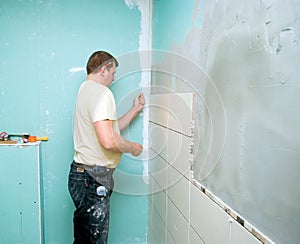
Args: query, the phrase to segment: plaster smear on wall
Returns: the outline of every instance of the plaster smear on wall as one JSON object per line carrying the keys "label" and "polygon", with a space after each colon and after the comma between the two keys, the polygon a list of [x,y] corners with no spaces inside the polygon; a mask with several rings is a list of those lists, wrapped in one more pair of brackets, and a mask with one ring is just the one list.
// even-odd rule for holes
{"label": "plaster smear on wall", "polygon": [[[152,1],[134,0],[125,0],[125,2],[129,8],[133,8],[137,6],[141,14],[141,20],[140,22],[141,26],[141,30],[139,38],[140,65],[141,73],[141,81],[139,85],[140,86],[145,97],[146,104],[150,103],[149,102],[150,91],[151,71],[150,73],[151,65],[151,55],[150,57],[151,52],[144,52],[151,49],[151,11]],[[146,105],[143,111],[143,143],[144,151],[142,156],[143,158],[143,164],[144,168],[143,173],[143,178],[145,183],[148,184],[148,147],[149,149],[148,133],[149,109]]]}
{"label": "plaster smear on wall", "polygon": [[[228,124],[227,138],[223,154],[216,169],[210,177],[204,180],[204,184],[219,196],[236,209],[252,223],[275,241],[293,243],[299,239],[299,206],[300,194],[297,188],[300,182],[296,172],[300,172],[300,140],[300,118],[297,112],[300,103],[299,92],[299,69],[300,65],[299,28],[299,1],[213,1],[205,2],[203,12],[203,22],[201,38],[202,65],[209,74],[221,93],[225,106]],[[198,172],[200,180],[204,172]]]}
{"label": "plaster smear on wall", "polygon": [[[235,0],[220,0],[204,1],[201,10],[202,15],[198,15],[200,1],[196,0],[195,4],[194,13],[190,13],[193,20],[193,25],[186,36],[185,43],[179,44],[174,41],[172,50],[189,58],[201,66],[217,87],[225,107],[227,128],[225,146],[219,161],[213,162],[207,161],[205,156],[210,149],[211,139],[214,132],[211,126],[210,107],[206,107],[199,98],[199,105],[195,114],[198,125],[198,139],[199,147],[194,166],[194,177],[261,231],[273,240],[279,243],[297,243],[300,238],[300,211],[299,207],[300,195],[298,188],[300,181],[299,175],[300,169],[300,121],[299,108],[300,100],[299,93],[300,85],[299,81],[300,73],[300,1],[262,0],[245,1]],[[188,89],[177,80],[174,87],[174,82],[168,82],[163,76],[164,84],[169,84],[179,92]],[[203,102],[211,96],[210,92],[205,85],[200,88],[204,94]],[[201,18],[201,26],[197,27],[195,23],[198,16]]]}

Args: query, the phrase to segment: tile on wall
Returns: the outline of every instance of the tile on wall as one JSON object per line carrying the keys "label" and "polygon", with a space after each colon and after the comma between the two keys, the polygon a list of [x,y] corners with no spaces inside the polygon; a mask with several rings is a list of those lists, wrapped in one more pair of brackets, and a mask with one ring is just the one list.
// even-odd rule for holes
{"label": "tile on wall", "polygon": [[[154,192],[152,198],[153,207],[158,213],[164,223],[166,224],[167,220],[166,221],[167,211],[167,196],[164,190],[159,190],[161,191]],[[154,179],[153,183],[157,185],[155,188],[159,188],[158,184]]]}
{"label": "tile on wall", "polygon": [[177,243],[173,238],[167,230],[167,238],[166,236],[167,240],[167,244],[176,244]]}
{"label": "tile on wall", "polygon": [[191,135],[190,124],[193,119],[193,93],[171,93],[169,94],[151,94],[149,101],[149,120],[171,129],[182,133],[187,135]]}
{"label": "tile on wall", "polygon": [[230,225],[230,239],[232,244],[238,244],[242,243],[249,244],[261,244],[261,241],[260,241],[253,235],[249,232],[247,230],[234,220],[233,220],[231,224]]}
{"label": "tile on wall", "polygon": [[152,185],[151,193],[156,193],[154,192],[160,191],[167,188],[167,168],[170,167],[168,163],[163,160],[158,154],[156,157],[149,159],[148,163],[149,167],[149,175],[153,177],[158,184],[159,187],[158,188],[156,184]]}
{"label": "tile on wall", "polygon": [[[167,144],[168,136],[167,132],[168,132],[167,128],[161,126],[157,124],[150,122],[149,123],[149,147],[154,153],[163,157],[165,157],[167,152]],[[150,150],[149,155],[149,157],[152,158],[156,155],[151,155],[153,154]]]}
{"label": "tile on wall", "polygon": [[166,233],[167,229],[165,224],[162,219],[158,213],[155,209],[156,208],[152,208],[149,213],[152,214],[152,218],[151,227],[152,233],[154,237],[158,244],[159,243],[166,243]]}
{"label": "tile on wall", "polygon": [[169,115],[168,108],[168,104],[169,100],[167,98],[168,96],[161,94],[152,94],[149,98],[149,120],[161,125],[167,127],[168,121],[168,113]]}
{"label": "tile on wall", "polygon": [[189,232],[189,244],[205,244],[201,238],[195,231],[192,227],[190,227]]}
{"label": "tile on wall", "polygon": [[220,207],[205,195],[202,191],[192,184],[191,185],[191,216],[190,221],[191,225],[197,233],[205,243],[229,243],[229,215],[223,211]]}
{"label": "tile on wall", "polygon": [[148,184],[148,203],[151,202],[152,204],[153,189],[153,182],[154,180],[152,176],[151,175],[150,173],[148,176],[148,181],[149,179]]}
{"label": "tile on wall", "polygon": [[[160,173],[165,170],[167,170],[167,167],[172,166],[174,167],[188,178],[190,174],[190,164],[192,156],[191,147],[192,139],[189,137],[179,133],[157,125],[151,125],[151,122],[149,127],[151,131],[150,136],[149,162],[150,171],[153,173]],[[160,157],[169,164],[169,165],[163,162],[162,163]]]}
{"label": "tile on wall", "polygon": [[168,171],[168,183],[167,194],[169,199],[171,199],[174,204],[180,211],[184,217],[188,222],[189,219],[189,207],[190,203],[189,198],[189,190],[190,184],[188,180],[181,174],[175,169],[171,166]]}
{"label": "tile on wall", "polygon": [[189,178],[190,172],[190,168],[192,156],[191,147],[191,138],[173,131],[169,130],[167,132],[168,143],[167,141],[167,148],[166,159],[170,165],[171,165],[176,168],[179,172],[188,178]]}
{"label": "tile on wall", "polygon": [[180,211],[172,201],[168,197],[167,206],[168,211],[167,214],[167,229],[173,240],[176,240],[176,243],[188,243],[188,233],[189,225],[187,220],[185,219]]}
{"label": "tile on wall", "polygon": [[190,163],[192,159],[192,132],[191,128],[192,124],[193,116],[192,108],[193,98],[192,94],[157,94],[151,95],[150,118],[149,128],[151,155],[149,162],[149,172],[152,180],[149,189],[152,193],[151,198],[151,209],[148,214],[151,215],[151,225],[149,229],[150,240],[160,243],[224,243],[237,243],[254,244],[260,242],[238,223],[234,220],[218,205],[191,182],[191,175]]}
{"label": "tile on wall", "polygon": [[168,96],[169,101],[168,108],[169,115],[168,118],[168,128],[182,133],[186,135],[191,136],[191,122],[194,118],[193,117],[193,94],[191,93],[175,93]]}

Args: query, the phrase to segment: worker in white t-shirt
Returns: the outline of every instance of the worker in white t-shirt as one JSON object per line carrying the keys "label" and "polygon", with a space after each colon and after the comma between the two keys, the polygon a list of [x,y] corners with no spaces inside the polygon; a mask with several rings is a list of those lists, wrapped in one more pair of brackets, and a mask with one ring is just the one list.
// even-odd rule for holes
{"label": "worker in white t-shirt", "polygon": [[74,115],[73,135],[74,141],[74,159],[71,165],[68,187],[76,209],[74,213],[74,243],[78,244],[103,243],[107,243],[109,224],[109,208],[110,196],[113,190],[113,173],[119,162],[123,153],[130,153],[134,156],[138,156],[143,150],[142,145],[138,143],[125,140],[120,134],[120,130],[125,129],[144,107],[145,101],[142,93],[137,96],[134,100],[132,108],[124,115],[118,119],[116,111],[115,99],[109,87],[114,79],[114,75],[118,64],[117,60],[110,54],[104,51],[97,51],[90,56],[87,65],[87,78],[79,88]]}

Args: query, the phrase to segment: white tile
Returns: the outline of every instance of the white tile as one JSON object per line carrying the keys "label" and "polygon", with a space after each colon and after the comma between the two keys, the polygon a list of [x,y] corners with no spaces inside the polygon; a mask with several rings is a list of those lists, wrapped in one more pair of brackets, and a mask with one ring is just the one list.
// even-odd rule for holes
{"label": "white tile", "polygon": [[152,204],[153,190],[153,183],[154,179],[149,173],[148,177],[149,181],[148,188],[148,202],[151,202]]}
{"label": "white tile", "polygon": [[[157,172],[159,173],[167,168],[169,166],[165,163],[167,162],[187,177],[189,177],[190,173],[190,159],[193,157],[190,150],[191,146],[191,138],[165,128],[161,127],[159,133],[157,129],[151,133],[151,149],[149,155],[149,172]],[[166,162],[160,162],[162,157]],[[164,138],[160,140],[162,134]],[[152,144],[154,141],[159,141],[156,143]]]}
{"label": "white tile", "polygon": [[149,175],[153,177],[156,182],[158,183],[159,187],[159,189],[156,185],[152,185],[152,192],[150,193],[154,193],[163,189],[166,189],[167,187],[167,169],[169,166],[162,158],[158,157],[155,158],[150,160],[149,161]]}
{"label": "white tile", "polygon": [[234,244],[241,244],[239,243],[248,244],[261,244],[261,242],[254,236],[242,226],[234,220],[233,221],[230,227],[231,234],[230,232],[231,239],[231,243]]}
{"label": "white tile", "polygon": [[153,223],[153,209],[154,211],[152,204],[148,204],[148,224],[147,239],[147,243],[150,244],[156,244],[158,243],[155,237],[153,232],[155,231],[152,229]]}
{"label": "white tile", "polygon": [[154,233],[152,233],[148,231],[147,240],[147,244],[157,244],[158,243],[153,234]]}
{"label": "white tile", "polygon": [[165,157],[167,150],[167,144],[168,136],[167,132],[168,130],[164,127],[154,124],[150,122],[149,125],[149,147],[152,151],[149,152],[149,157],[151,158],[155,156],[155,154],[161,155],[161,156]]}
{"label": "white tile", "polygon": [[187,137],[170,130],[167,132],[167,136],[168,140],[167,147],[166,160],[174,167],[185,176],[189,177],[190,171],[190,160],[192,157],[191,150],[190,152],[191,144],[191,138]]}
{"label": "white tile", "polygon": [[152,235],[152,229],[153,213],[153,206],[152,202],[148,201],[148,236],[151,235]]}
{"label": "white tile", "polygon": [[168,231],[167,232],[167,244],[176,244],[175,240],[174,240]]}
{"label": "white tile", "polygon": [[192,227],[191,227],[189,231],[189,244],[205,244],[198,234],[195,231]]}
{"label": "white tile", "polygon": [[168,112],[169,110],[168,124],[168,128],[181,132],[187,135],[191,135],[191,122],[193,119],[193,94],[191,93],[177,93],[173,94],[170,94],[169,97]]}
{"label": "white tile", "polygon": [[167,220],[166,221],[167,211],[167,198],[166,193],[162,190],[160,191],[155,192],[157,193],[153,193],[152,202],[153,202],[153,206],[156,210],[165,224],[166,224]]}
{"label": "white tile", "polygon": [[173,237],[171,238],[177,242],[175,243],[188,243],[188,231],[189,225],[187,221],[173,203],[170,199],[168,199],[167,204],[168,208],[167,217],[167,228],[169,232],[169,234]]}
{"label": "white tile", "polygon": [[169,115],[168,108],[168,95],[162,94],[151,94],[149,98],[149,120],[165,126],[167,126],[168,118],[168,113]]}
{"label": "white tile", "polygon": [[185,218],[185,219],[189,220],[189,205],[190,201],[189,200],[189,181],[175,169],[171,167],[170,167],[168,171],[168,183],[169,187],[167,189],[167,193],[168,197],[172,200],[175,205],[181,212]]}
{"label": "white tile", "polygon": [[148,160],[149,168],[149,173],[152,173],[150,174],[155,175],[163,172],[166,171],[169,166],[167,162],[159,155],[153,152],[151,159],[150,156]]}
{"label": "white tile", "polygon": [[185,134],[190,135],[190,124],[193,119],[193,93],[172,93],[168,94],[151,94],[149,101],[149,120],[162,125]]}
{"label": "white tile", "polygon": [[157,211],[153,208],[152,215],[152,227],[151,227],[153,235],[157,241],[157,243],[166,243],[166,230],[167,232],[166,226],[162,220],[160,216]]}
{"label": "white tile", "polygon": [[195,186],[191,184],[191,215],[190,222],[191,220],[191,225],[205,243],[229,243],[229,223],[228,221],[229,217],[227,213],[226,213]]}
{"label": "white tile", "polygon": [[[150,96],[149,108],[150,112],[149,119],[149,137],[150,141],[149,160],[149,171],[151,179],[149,189],[149,231],[148,243],[189,243],[193,244],[204,243],[236,243],[255,244],[260,243],[255,237],[234,220],[231,223],[229,215],[195,186],[189,182],[190,177],[191,141],[191,122],[193,119],[193,93],[174,93],[172,94],[155,94]],[[191,191],[189,196],[189,186]]]}

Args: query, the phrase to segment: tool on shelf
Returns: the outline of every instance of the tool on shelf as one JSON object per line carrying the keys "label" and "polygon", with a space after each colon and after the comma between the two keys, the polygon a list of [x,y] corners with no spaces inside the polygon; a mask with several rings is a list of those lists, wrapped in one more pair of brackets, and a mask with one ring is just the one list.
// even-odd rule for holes
{"label": "tool on shelf", "polygon": [[[24,143],[40,141],[48,141],[48,136],[39,137],[32,135],[28,134],[30,133],[16,134],[9,134],[5,132],[1,132],[3,133],[0,133],[0,143],[3,144],[14,144],[19,142]],[[18,140],[12,140],[13,137],[21,138]]]}

